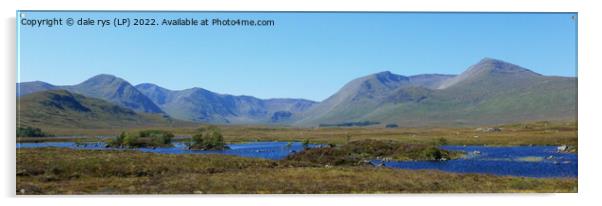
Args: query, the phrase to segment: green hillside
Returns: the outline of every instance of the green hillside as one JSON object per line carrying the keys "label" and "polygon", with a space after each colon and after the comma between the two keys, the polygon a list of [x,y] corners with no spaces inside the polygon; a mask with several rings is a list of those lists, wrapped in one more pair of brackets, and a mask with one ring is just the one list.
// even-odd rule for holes
{"label": "green hillside", "polygon": [[150,126],[166,126],[181,123],[166,116],[155,114],[137,113],[130,109],[124,108],[100,99],[92,98],[73,93],[63,90],[49,90],[30,94],[17,98],[17,120],[18,126],[29,126],[43,128],[116,128]]}

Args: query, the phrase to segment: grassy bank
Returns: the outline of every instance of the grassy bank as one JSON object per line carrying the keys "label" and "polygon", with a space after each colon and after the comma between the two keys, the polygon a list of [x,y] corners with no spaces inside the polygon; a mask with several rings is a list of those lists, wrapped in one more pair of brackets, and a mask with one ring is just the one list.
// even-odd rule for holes
{"label": "grassy bank", "polygon": [[436,192],[440,193],[459,192],[577,192],[577,179],[545,179],[466,174],[456,174],[434,171],[424,171],[376,168],[364,166],[354,167],[340,166],[326,167],[292,161],[276,161],[217,155],[176,155],[145,153],[133,151],[109,151],[77,150],[54,148],[38,148],[34,149],[18,149],[17,154],[17,194],[153,194],[157,193],[174,194],[213,193],[403,193]]}

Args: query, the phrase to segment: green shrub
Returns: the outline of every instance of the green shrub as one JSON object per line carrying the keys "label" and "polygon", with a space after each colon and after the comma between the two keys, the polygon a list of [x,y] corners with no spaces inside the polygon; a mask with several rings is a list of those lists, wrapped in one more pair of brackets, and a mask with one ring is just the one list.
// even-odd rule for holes
{"label": "green shrub", "polygon": [[108,144],[108,146],[113,147],[127,147],[131,148],[152,147],[166,147],[171,146],[171,142],[174,135],[170,132],[159,130],[145,130],[139,132],[137,136],[128,134],[123,132],[118,136],[112,139]]}
{"label": "green shrub", "polygon": [[449,155],[445,150],[445,152],[435,147],[429,147],[423,150],[422,151],[422,158],[420,159],[432,160],[436,160],[449,159]]}
{"label": "green shrub", "polygon": [[193,135],[191,144],[189,149],[198,150],[220,150],[229,149],[224,140],[220,130],[217,127],[211,126],[205,128],[201,128],[197,130],[197,134]]}
{"label": "green shrub", "polygon": [[16,132],[16,136],[19,137],[43,137],[54,136],[46,133],[45,133],[39,128],[29,127],[17,127]]}
{"label": "green shrub", "polygon": [[121,132],[121,134],[120,135],[113,138],[107,143],[107,146],[112,147],[119,147],[126,146],[125,141],[126,137],[128,136],[126,132]]}
{"label": "green shrub", "polygon": [[174,134],[170,132],[161,130],[144,130],[139,132],[139,137],[144,138],[152,138],[153,140],[154,141],[158,141],[155,143],[160,144],[171,144],[171,141],[174,136]]}

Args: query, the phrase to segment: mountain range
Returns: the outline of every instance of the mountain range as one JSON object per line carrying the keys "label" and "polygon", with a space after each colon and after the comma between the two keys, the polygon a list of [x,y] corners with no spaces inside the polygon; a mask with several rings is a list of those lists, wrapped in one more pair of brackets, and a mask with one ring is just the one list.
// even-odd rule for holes
{"label": "mountain range", "polygon": [[[17,83],[17,93],[20,102],[43,101],[47,99],[33,98],[25,98],[34,94],[43,93],[47,96],[53,94],[49,91],[63,91],[69,94],[76,94],[97,100],[102,100],[120,107],[141,114],[149,114],[166,115],[171,118],[188,121],[223,124],[286,124],[291,123],[298,118],[299,114],[313,106],[317,102],[301,99],[261,99],[250,96],[238,96],[216,93],[200,88],[194,88],[176,91],[169,90],[150,83],[141,84],[134,86],[125,80],[111,75],[103,74],[93,77],[79,84],[73,85],[59,86],[39,81]],[[26,114],[32,112],[26,108],[21,108],[20,112]],[[42,107],[35,107],[38,111],[45,109]],[[53,112],[46,111],[51,115]]]}
{"label": "mountain range", "polygon": [[219,94],[200,88],[194,88],[176,91],[166,89],[153,84],[146,83],[135,86],[139,91],[148,97],[165,112],[175,118],[199,122],[223,123],[246,124],[271,123],[289,123],[295,120],[298,116],[316,103],[312,101],[301,99],[261,99],[250,96],[238,96],[223,94]]}
{"label": "mountain range", "polygon": [[[193,88],[182,90],[170,90],[154,84],[145,83],[134,86],[122,79],[111,75],[98,75],[76,85],[58,86],[39,81],[18,83],[17,94],[21,102],[42,101],[28,96],[53,91],[62,91],[72,95],[78,95],[76,99],[90,98],[108,103],[141,114],[150,114],[188,121],[221,124],[277,124],[307,127],[323,124],[331,124],[368,121],[383,124],[397,124],[401,126],[422,126],[439,125],[458,126],[491,124],[543,120],[561,120],[576,121],[577,107],[577,77],[545,76],[511,63],[486,57],[459,75],[429,74],[405,76],[385,71],[358,78],[349,82],[333,95],[320,102],[301,99],[261,99],[250,96],[237,96],[217,93],[200,88]],[[21,113],[27,113],[26,108],[21,108]],[[44,107],[36,107],[38,111]]]}

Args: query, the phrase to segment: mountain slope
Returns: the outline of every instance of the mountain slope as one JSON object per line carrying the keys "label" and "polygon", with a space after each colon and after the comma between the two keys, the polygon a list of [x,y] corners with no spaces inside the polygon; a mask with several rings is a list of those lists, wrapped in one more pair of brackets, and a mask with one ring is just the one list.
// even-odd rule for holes
{"label": "mountain slope", "polygon": [[94,98],[87,97],[64,90],[48,90],[18,97],[18,104],[17,118],[18,124],[22,126],[29,126],[45,128],[49,127],[56,128],[119,128],[141,126],[166,126],[176,123],[171,119],[162,115],[137,113],[130,109],[124,108],[103,100]]}
{"label": "mountain slope", "polygon": [[150,100],[150,99],[140,92],[128,82],[120,78],[110,75],[102,74],[93,77],[79,84],[71,86],[67,86],[61,87],[67,90],[90,97],[98,98],[112,102],[120,106],[131,109],[138,112],[153,113],[162,113],[162,110]]}
{"label": "mountain slope", "polygon": [[249,96],[238,96],[219,94],[200,88],[193,88],[184,90],[174,91],[163,88],[153,84],[146,83],[135,86],[136,88],[148,97],[164,111],[175,118],[202,122],[244,124],[273,123],[283,123],[292,122],[300,114],[315,104],[315,102],[301,99],[269,99],[265,100]]}
{"label": "mountain slope", "polygon": [[[325,123],[331,124],[335,123],[359,121],[374,121],[383,123],[395,123],[408,126],[445,125],[468,125],[491,124],[522,121],[545,120],[576,120],[577,79],[569,77],[554,77],[544,76],[519,66],[499,60],[489,58],[485,58],[458,76],[445,76],[431,82],[419,84],[389,73],[379,73],[360,78],[352,81],[335,94],[308,112],[308,117],[297,122],[297,126],[314,126]],[[389,80],[394,79],[396,83],[392,84],[381,79]],[[388,78],[382,78],[382,75],[393,76]]]}
{"label": "mountain slope", "polygon": [[437,89],[445,89],[456,86],[460,86],[468,84],[488,83],[486,81],[504,82],[501,86],[512,86],[512,84],[507,84],[506,79],[514,83],[528,83],[532,80],[539,77],[543,77],[543,75],[534,72],[525,68],[503,61],[490,58],[484,58],[476,64],[469,67],[466,71],[459,75],[443,82]]}
{"label": "mountain slope", "polygon": [[408,77],[385,71],[359,78],[351,81],[336,93],[325,100],[307,112],[304,119],[295,123],[298,125],[315,125],[321,123],[337,123],[358,120],[362,117],[371,112],[387,101],[398,101],[403,100],[414,95],[415,91],[422,90],[427,93],[432,89],[438,87],[441,83],[454,77],[453,75],[430,74],[411,76]]}

